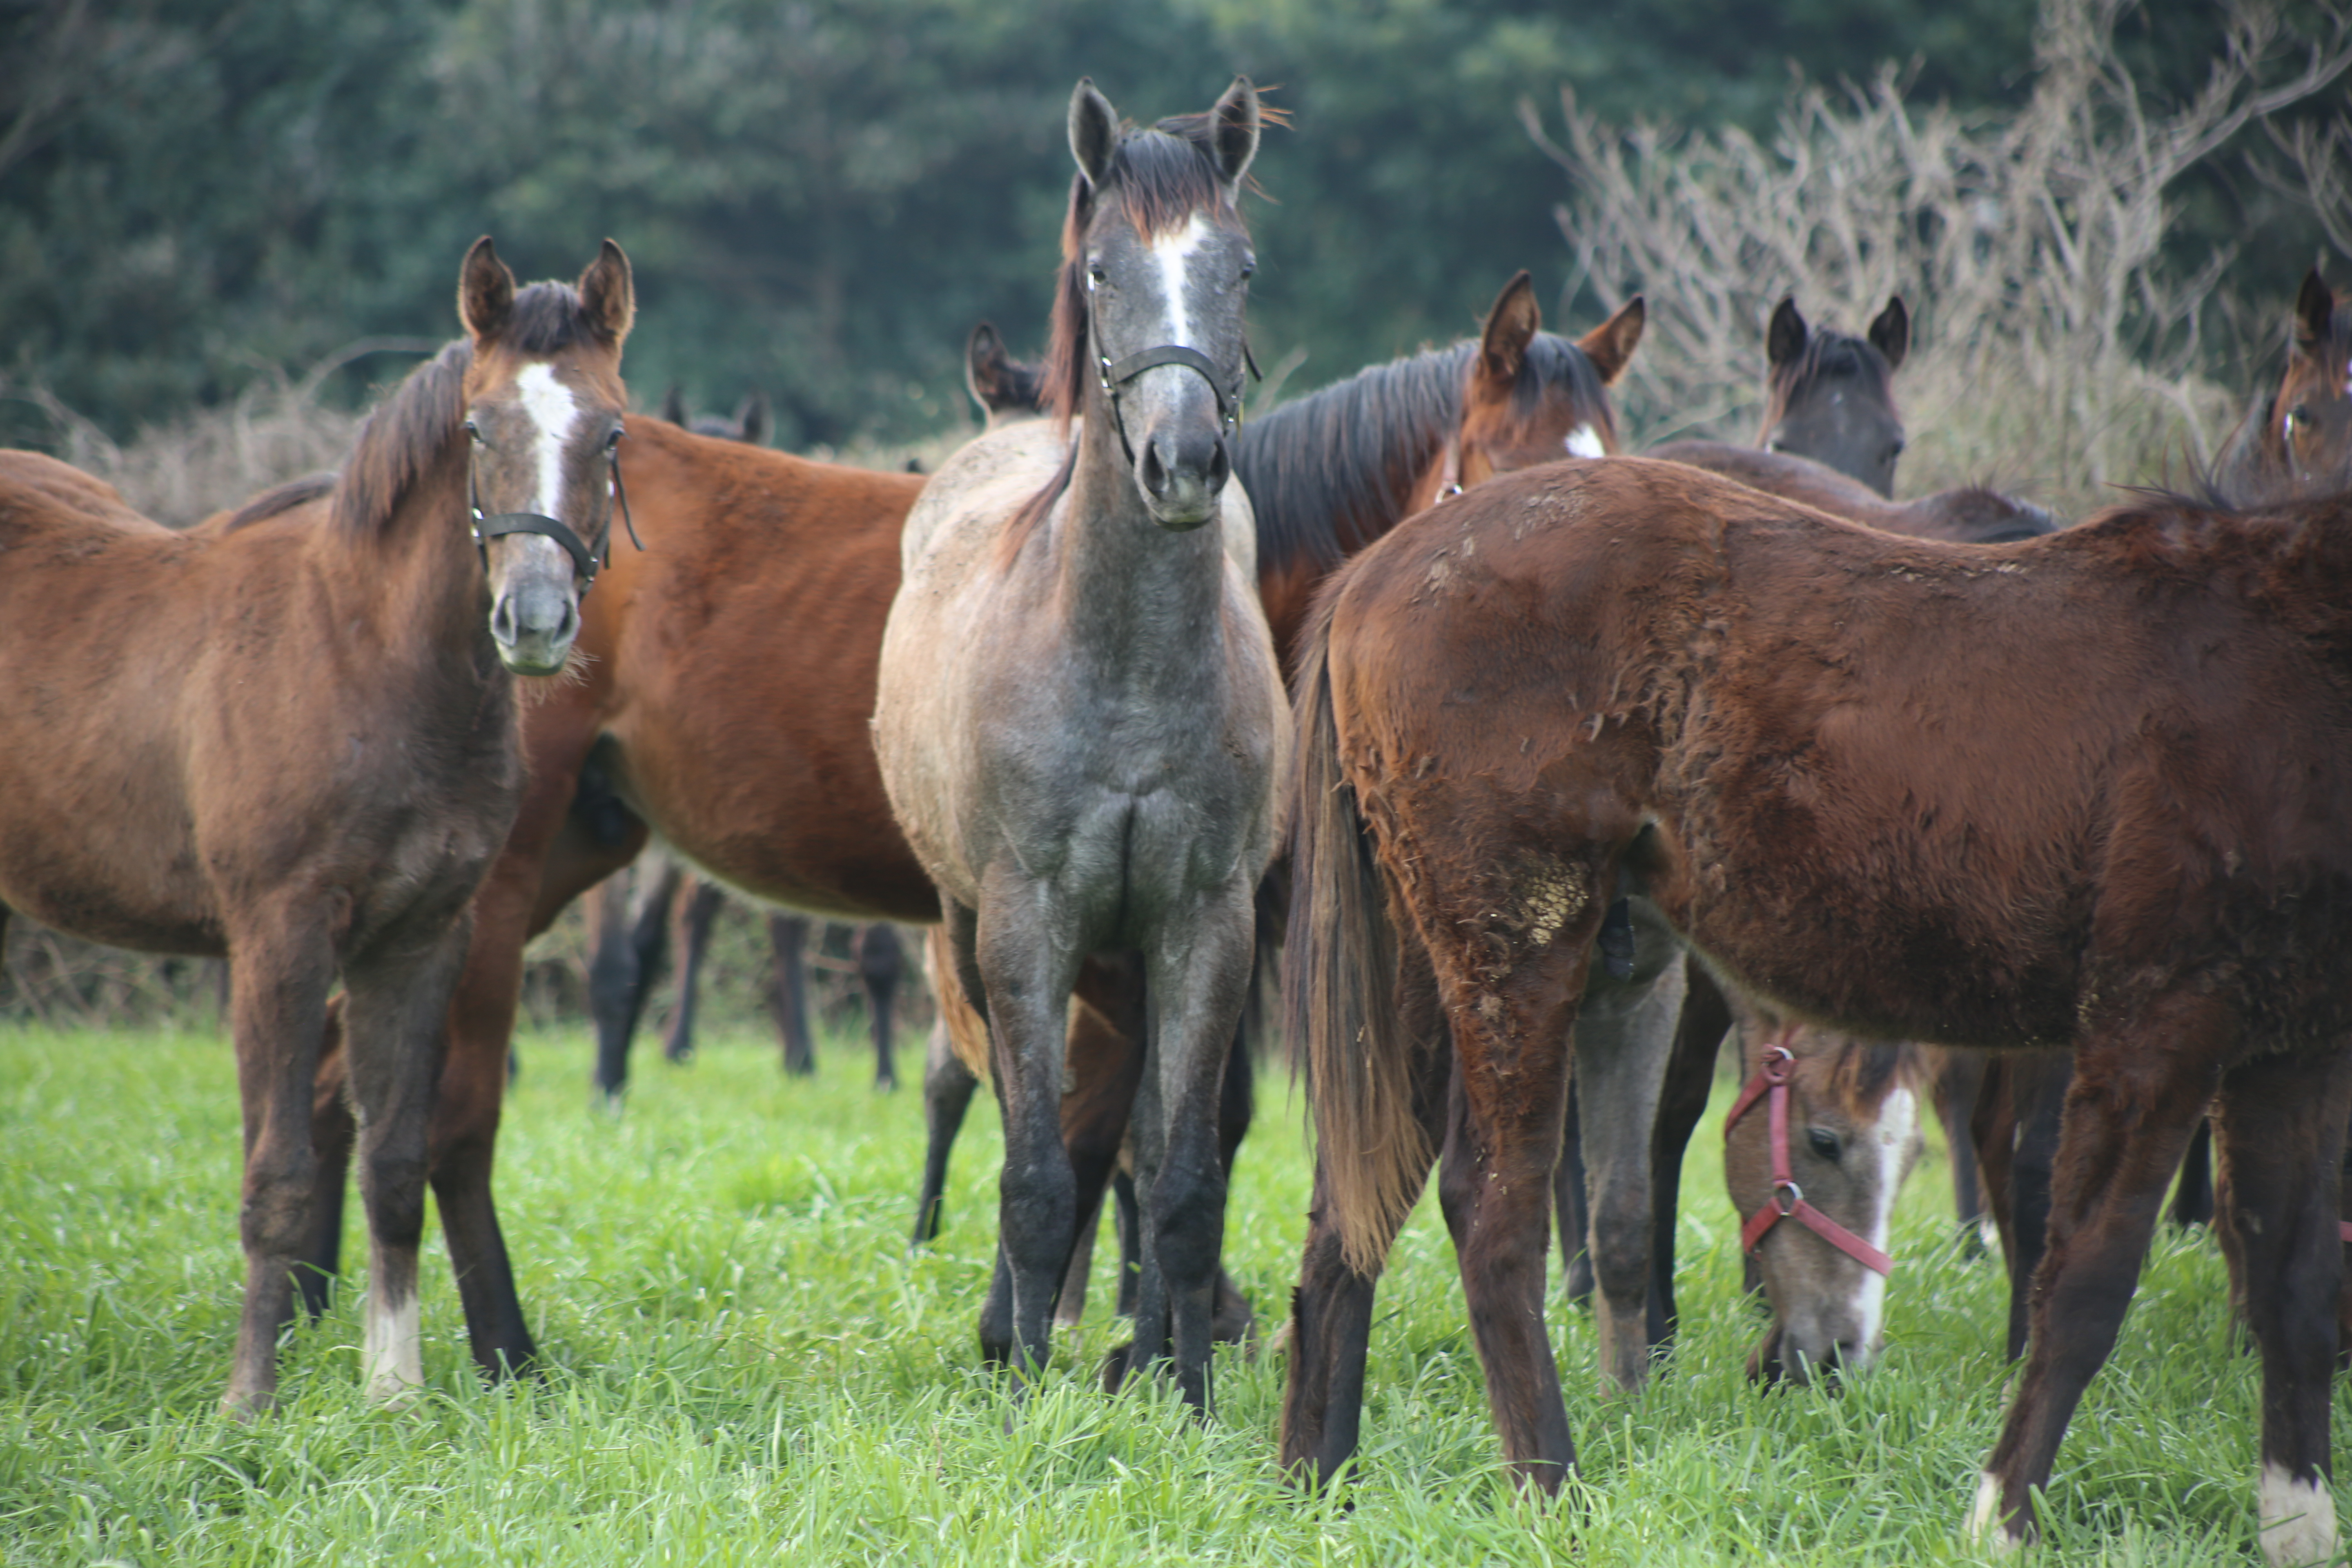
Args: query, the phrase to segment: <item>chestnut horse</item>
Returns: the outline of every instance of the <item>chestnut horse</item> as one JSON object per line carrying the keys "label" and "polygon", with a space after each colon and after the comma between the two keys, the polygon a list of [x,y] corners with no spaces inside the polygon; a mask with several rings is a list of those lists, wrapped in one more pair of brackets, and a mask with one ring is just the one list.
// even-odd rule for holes
{"label": "chestnut horse", "polygon": [[1813,458],[1868,485],[1882,497],[1892,497],[1895,468],[1905,445],[1903,425],[1893,400],[1890,378],[1907,355],[1910,325],[1902,299],[1896,295],[1870,324],[1864,338],[1808,326],[1790,295],[1777,305],[1767,328],[1767,405],[1757,443],[1766,449]]}
{"label": "chestnut horse", "polygon": [[370,418],[316,521],[268,506],[198,533],[171,534],[31,454],[0,460],[0,650],[18,700],[0,708],[0,902],[87,939],[151,951],[228,956],[245,1142],[242,1217],[247,1290],[224,1409],[241,1415],[271,1408],[312,1188],[310,1095],[331,978],[346,985],[344,1057],[360,1124],[361,1183],[373,1249],[363,1366],[370,1394],[392,1397],[423,1382],[415,1262],[424,1211],[425,1124],[441,1017],[466,944],[465,909],[512,819],[522,781],[515,746],[514,672],[561,669],[613,510],[613,456],[625,399],[617,365],[633,311],[629,266],[611,241],[578,281],[521,290],[484,238],[467,255],[457,302],[468,335],[413,374]]}
{"label": "chestnut horse", "polygon": [[1140,953],[1147,1058],[1137,1092],[1135,1167],[1143,1215],[1137,1342],[1146,1363],[1172,1355],[1175,1384],[1196,1410],[1209,1407],[1208,1354],[1226,1193],[1215,1135],[1224,1060],[1246,990],[1253,947],[1253,893],[1275,847],[1276,773],[1287,729],[1278,673],[1257,598],[1246,503],[1227,483],[1244,363],[1243,308],[1255,263],[1237,205],[1261,121],[1255,89],[1238,79],[1210,111],[1127,132],[1091,81],[1079,82],[1068,110],[1073,183],[1047,365],[1055,419],[980,437],[936,475],[907,523],[903,583],[884,636],[874,737],[893,809],[937,885],[964,994],[984,1010],[1005,1133],[997,1278],[1010,1288],[1010,1335],[983,1318],[983,1350],[1030,1375],[1048,1359],[1050,1314],[1076,1236],[1076,1185],[1059,1123],[1069,997],[1089,954]]}
{"label": "chestnut horse", "polygon": [[[1880,1038],[1937,1037],[1976,1047],[2071,1047],[2075,1058],[2028,1362],[1973,1513],[1977,1528],[2023,1537],[2073,1407],[2111,1348],[2169,1177],[2210,1101],[2253,1337],[2263,1354],[2262,1542],[2273,1562],[2313,1562],[2335,1550],[2327,1436],[2338,1275],[2336,1172],[2352,1103],[2352,1009],[2340,984],[2352,941],[2337,902],[2352,890],[2352,495],[2242,514],[2183,500],[2147,500],[2048,538],[1986,550],[1903,540],[1843,523],[1677,465],[1626,458],[1516,475],[1406,525],[1341,574],[1303,668],[1290,998],[1321,1131],[1316,1197],[1298,1299],[1282,1457],[1328,1477],[1353,1449],[1373,1277],[1444,1134],[1446,1202],[1504,1452],[1523,1479],[1555,1489],[1574,1458],[1540,1311],[1545,1224],[1575,1009],[1609,889],[1623,882],[1748,991],[1793,1014]],[[1452,1096],[1434,1092],[1449,1028],[1458,1066]]]}

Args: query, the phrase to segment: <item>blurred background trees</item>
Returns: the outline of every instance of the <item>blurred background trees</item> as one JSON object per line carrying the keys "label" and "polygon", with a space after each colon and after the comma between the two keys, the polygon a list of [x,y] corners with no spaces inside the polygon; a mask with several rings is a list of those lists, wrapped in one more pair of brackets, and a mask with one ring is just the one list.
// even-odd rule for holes
{"label": "blurred background trees", "polygon": [[[1568,7],[1544,0],[1174,0],[1137,7],[1053,0],[19,0],[0,16],[0,374],[44,390],[113,439],[322,363],[363,339],[446,335],[455,257],[484,230],[530,276],[566,267],[609,232],[637,263],[642,312],[631,381],[716,405],[764,387],[787,447],[898,440],[938,429],[960,415],[959,350],[971,322],[990,316],[1025,351],[1038,342],[1068,168],[1061,121],[1071,81],[1087,73],[1139,119],[1204,106],[1232,71],[1249,71],[1294,117],[1262,154],[1254,333],[1263,364],[1301,354],[1292,391],[1464,331],[1514,268],[1531,266],[1550,296],[1576,269],[1551,214],[1567,184],[1519,121],[1522,100],[1556,110],[1562,86],[1601,124],[1649,121],[1770,136],[1794,81],[1871,83],[1893,61],[1908,103],[1983,121],[2024,110],[2035,87],[2036,0],[1651,0],[1641,6]],[[2225,247],[2264,297],[2285,297],[2324,238],[2309,212],[2246,170],[2267,139],[2242,137],[2178,188],[2171,247],[2190,271]],[[2161,14],[2098,2],[2153,109],[2195,98],[2224,45],[2220,0],[2166,0]],[[358,355],[324,385],[345,406],[407,363]],[[0,439],[56,444],[52,412],[0,404]],[[2325,31],[2316,0],[2285,6],[2291,26]]]}

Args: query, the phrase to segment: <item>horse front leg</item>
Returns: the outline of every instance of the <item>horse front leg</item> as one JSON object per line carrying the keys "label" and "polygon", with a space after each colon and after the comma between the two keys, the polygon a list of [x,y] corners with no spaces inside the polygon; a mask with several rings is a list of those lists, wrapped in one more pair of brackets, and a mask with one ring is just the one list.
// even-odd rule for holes
{"label": "horse front leg", "polygon": [[1210,1408],[1209,1363],[1223,1229],[1227,1169],[1218,1143],[1223,1073],[1246,994],[1255,952],[1254,881],[1252,877],[1204,893],[1188,919],[1166,921],[1146,956],[1147,1052],[1132,1123],[1143,1260],[1137,1298],[1135,1341],[1138,1358],[1147,1363],[1172,1352],[1176,1383],[1186,1403],[1203,1414]]}
{"label": "horse front leg", "polygon": [[470,921],[463,919],[415,944],[370,954],[348,966],[344,1041],[351,1094],[357,1118],[360,1190],[371,1242],[370,1286],[364,1317],[364,1361],[367,1392],[374,1399],[397,1399],[424,1383],[417,1266],[427,1184],[427,1133],[447,1006],[467,952]]}
{"label": "horse front leg", "polygon": [[1636,1393],[1647,1381],[1652,1342],[1653,1232],[1655,1215],[1653,1180],[1654,1129],[1686,988],[1686,967],[1681,944],[1653,919],[1636,921],[1637,963],[1630,981],[1597,978],[1589,983],[1576,1026],[1575,1058],[1590,1196],[1588,1244],[1599,1298],[1595,1315],[1604,1392]]}
{"label": "horse front leg", "polygon": [[2261,1549],[2272,1565],[2334,1563],[2336,1542],[2329,1439],[2331,1374],[2337,1348],[2335,1313],[2343,1268],[2339,1194],[2328,1176],[2341,1169],[2347,1110],[2352,1109],[2352,1054],[2338,1048],[2322,1064],[2305,1056],[2268,1056],[2232,1069],[2224,1077],[2210,1122],[2226,1180],[2219,1184],[2219,1222],[2234,1235],[2248,1323],[2263,1358],[2263,1418],[2258,1498]]}
{"label": "horse front leg", "polygon": [[1651,1143],[1653,1222],[1648,1327],[1649,1350],[1653,1360],[1670,1347],[1679,1324],[1674,1289],[1675,1232],[1683,1164],[1690,1139],[1706,1112],[1721,1047],[1733,1022],[1728,999],[1696,955],[1683,956],[1685,993],[1657,1109]]}
{"label": "horse front leg", "polygon": [[273,1408],[278,1383],[277,1342],[293,1313],[293,1274],[311,1237],[311,1212],[316,1174],[310,1121],[317,1062],[333,963],[323,920],[310,909],[283,909],[242,922],[229,933],[234,960],[231,1006],[244,1132],[244,1167],[240,1228],[247,1265],[246,1289],[231,1375],[222,1404],[223,1413],[244,1418]]}
{"label": "horse front leg", "polygon": [[893,1092],[899,1085],[895,1065],[894,1009],[896,993],[905,969],[903,943],[894,926],[879,921],[862,927],[857,934],[856,954],[861,980],[867,996],[870,1029],[876,1055],[876,1089]]}
{"label": "horse front leg", "polygon": [[1050,1355],[1051,1317],[1076,1228],[1076,1178],[1061,1134],[1060,1106],[1068,1000],[1079,966],[1074,922],[1061,901],[1013,868],[992,868],[982,884],[981,908],[968,915],[950,908],[948,924],[961,974],[977,976],[990,1038],[992,1074],[1003,1121],[1004,1161],[1000,1178],[1000,1280],[1010,1309],[1009,1331],[999,1344],[994,1338],[996,1290],[983,1314],[982,1350],[991,1360],[1006,1360],[1024,1380],[1041,1375]]}
{"label": "horse front leg", "polygon": [[2031,1491],[2046,1485],[2068,1422],[2086,1386],[2113,1349],[2170,1182],[2215,1085],[2210,1068],[2199,1065],[2218,1056],[2230,1024],[2202,999],[2179,999],[2165,1009],[2106,1028],[2077,1052],[2056,1155],[2046,1253],[2034,1278],[2029,1355],[2001,1436],[1980,1479],[1970,1520],[1971,1533],[2023,1541],[2032,1531]]}
{"label": "horse front leg", "polygon": [[940,1229],[943,1192],[951,1152],[979,1081],[952,1051],[944,1017],[935,1021],[927,1041],[923,1096],[926,1138],[925,1161],[911,1247],[919,1247],[936,1238]]}

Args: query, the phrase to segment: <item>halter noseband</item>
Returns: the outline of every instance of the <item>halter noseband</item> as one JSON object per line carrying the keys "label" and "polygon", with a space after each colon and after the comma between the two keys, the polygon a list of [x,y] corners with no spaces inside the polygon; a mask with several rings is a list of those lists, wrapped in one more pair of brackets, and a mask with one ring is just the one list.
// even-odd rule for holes
{"label": "halter noseband", "polygon": [[[1202,352],[1186,345],[1166,344],[1148,348],[1113,361],[1103,351],[1104,338],[1098,319],[1096,280],[1090,272],[1087,279],[1087,304],[1089,343],[1097,363],[1098,384],[1109,401],[1113,426],[1130,468],[1135,459],[1125,425],[1119,389],[1147,370],[1165,365],[1181,365],[1194,371],[1207,383],[1216,405],[1221,428],[1220,444],[1235,434],[1242,410],[1243,373],[1236,371],[1229,385],[1221,379],[1220,367]],[[1262,379],[1245,340],[1243,348],[1244,365],[1248,375]]]}
{"label": "halter noseband", "polygon": [[[1809,1204],[1793,1177],[1788,1138],[1788,1104],[1797,1060],[1783,1044],[1774,1043],[1764,1049],[1758,1073],[1750,1079],[1731,1108],[1724,1125],[1727,1142],[1742,1116],[1760,1099],[1767,1099],[1772,1190],[1765,1204],[1743,1222],[1740,1237],[1743,1252],[1753,1253],[1765,1237],[1780,1220],[1792,1218],[1859,1263],[1883,1276],[1890,1274],[1894,1262],[1889,1255],[1851,1232]],[[1781,1034],[1784,1041],[1793,1029]]]}
{"label": "halter noseband", "polygon": [[641,552],[645,549],[635,530],[619,465],[617,445],[608,452],[608,510],[597,549],[592,549],[569,524],[558,518],[532,512],[483,513],[478,497],[475,448],[469,446],[467,468],[467,496],[472,537],[487,572],[487,544],[490,540],[518,533],[534,533],[551,539],[572,557],[583,596],[593,584],[602,565],[610,564],[613,511],[616,506],[634,545]]}

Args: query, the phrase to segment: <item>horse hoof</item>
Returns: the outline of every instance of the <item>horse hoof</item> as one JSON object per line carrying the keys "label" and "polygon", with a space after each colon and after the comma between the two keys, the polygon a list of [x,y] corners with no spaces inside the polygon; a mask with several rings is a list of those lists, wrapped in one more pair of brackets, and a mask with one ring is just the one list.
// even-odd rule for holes
{"label": "horse hoof", "polygon": [[1128,1375],[1133,1357],[1133,1342],[1129,1342],[1114,1348],[1106,1357],[1102,1369],[1101,1381],[1104,1393],[1116,1394],[1120,1390]]}
{"label": "horse hoof", "polygon": [[237,1391],[233,1389],[223,1396],[219,1405],[219,1415],[240,1425],[249,1425],[274,1413],[277,1401],[275,1393],[257,1391]]}

